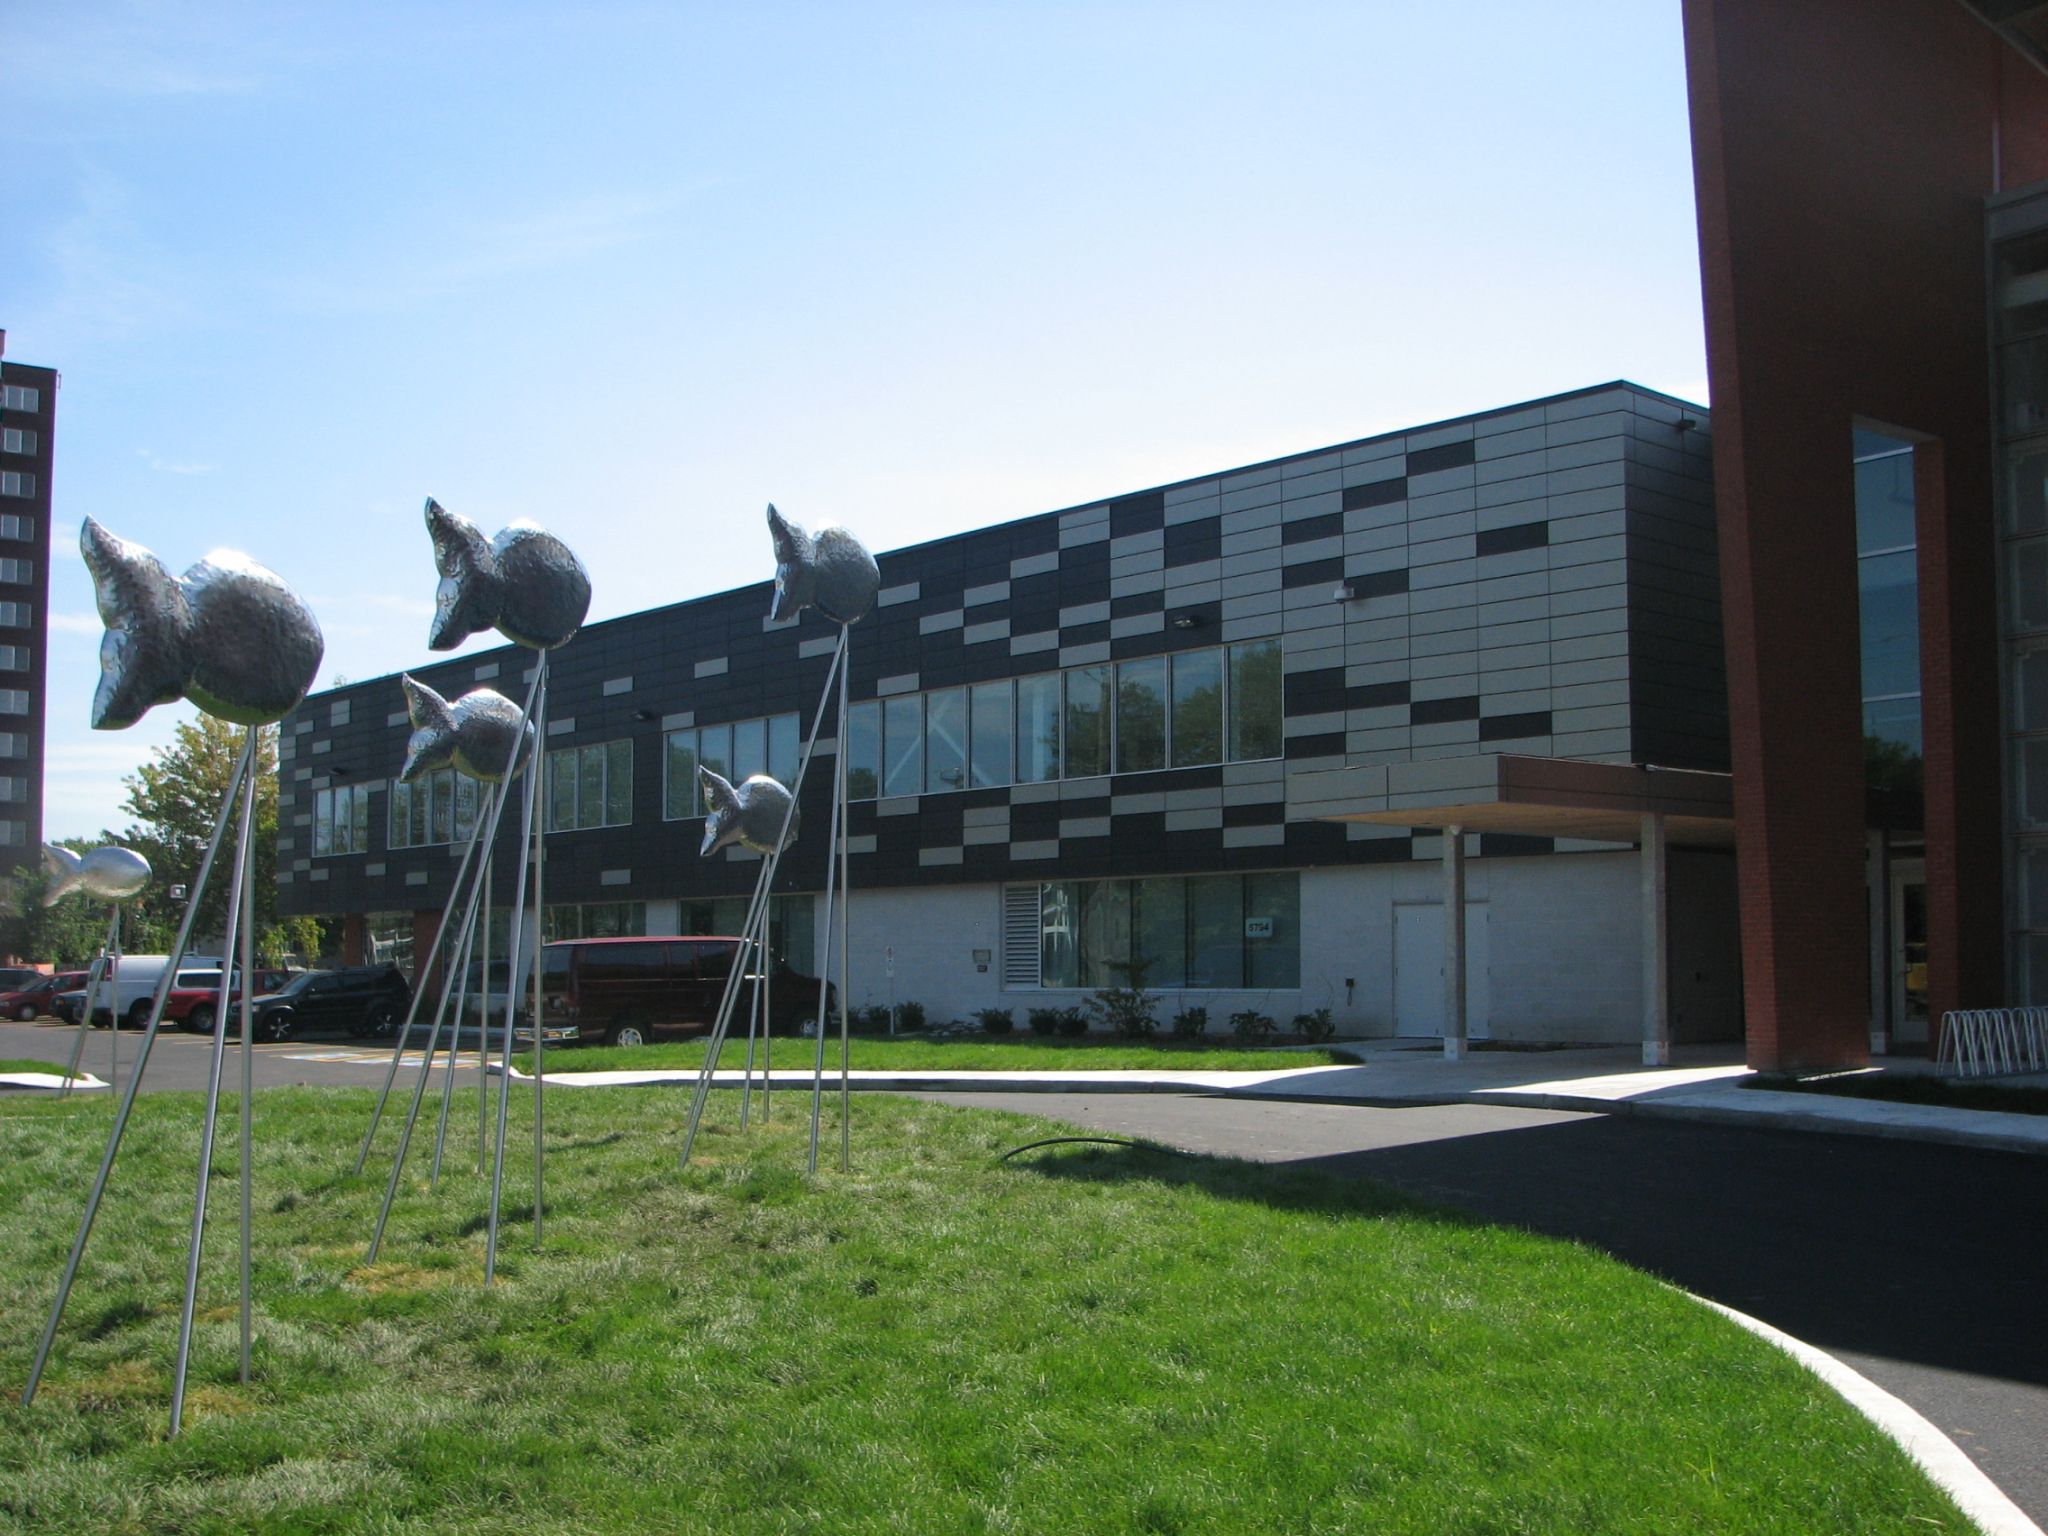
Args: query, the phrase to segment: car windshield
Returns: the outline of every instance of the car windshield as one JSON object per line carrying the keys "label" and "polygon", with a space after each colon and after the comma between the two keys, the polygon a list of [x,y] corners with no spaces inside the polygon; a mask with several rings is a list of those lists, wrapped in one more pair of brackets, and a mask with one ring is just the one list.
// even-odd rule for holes
{"label": "car windshield", "polygon": [[297,996],[308,990],[324,973],[316,972],[306,972],[294,978],[281,989],[280,995],[289,996]]}

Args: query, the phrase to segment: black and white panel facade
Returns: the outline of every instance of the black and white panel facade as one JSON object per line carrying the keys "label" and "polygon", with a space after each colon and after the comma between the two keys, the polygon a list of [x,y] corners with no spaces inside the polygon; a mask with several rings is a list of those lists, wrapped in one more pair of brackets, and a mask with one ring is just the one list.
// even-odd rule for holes
{"label": "black and white panel facade", "polygon": [[[1134,973],[1163,998],[1163,1015],[1200,1005],[1218,1030],[1241,1008],[1278,1019],[1328,1006],[1345,1034],[1434,1034],[1442,1022],[1440,836],[1292,813],[1289,774],[1497,752],[1725,770],[1727,738],[1707,420],[1700,408],[1619,383],[1109,499],[883,554],[880,605],[852,634],[852,1000],[916,999],[933,1019],[1070,1004]],[[791,776],[838,632],[817,614],[770,625],[765,583],[589,626],[551,662],[547,861],[550,935],[734,931],[756,870],[742,850],[701,861],[695,766]],[[282,726],[279,879],[286,912],[345,916],[357,951],[401,954],[441,908],[477,798],[466,780],[394,785],[408,730],[397,677],[312,696]],[[1472,1030],[1534,1040],[1635,1039],[1642,1006],[1636,858],[1625,849],[1492,834],[1467,839]],[[1732,861],[1700,853],[1673,858],[1673,970],[1680,1039],[1737,1032]],[[799,970],[814,964],[810,893],[823,888],[822,835],[811,835],[781,864],[778,940]],[[519,698],[530,657],[508,647],[416,669],[444,696],[486,683]],[[805,827],[827,825],[830,760],[819,762],[801,793]],[[508,902],[515,852],[508,836],[496,856],[501,904]]]}

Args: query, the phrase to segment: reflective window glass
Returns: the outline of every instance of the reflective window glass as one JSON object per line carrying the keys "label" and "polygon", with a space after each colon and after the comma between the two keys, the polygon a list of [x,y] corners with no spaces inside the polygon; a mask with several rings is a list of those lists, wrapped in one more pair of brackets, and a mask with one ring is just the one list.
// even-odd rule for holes
{"label": "reflective window glass", "polygon": [[1863,693],[1865,697],[1918,692],[1919,686],[1919,653],[1916,554],[1910,550],[1893,554],[1868,557],[1858,561],[1862,658]]}
{"label": "reflective window glass", "polygon": [[605,798],[603,804],[603,825],[625,825],[631,822],[632,748],[630,739],[622,739],[606,744]]}
{"label": "reflective window glass", "polygon": [[1016,680],[1016,778],[1021,783],[1050,781],[1060,777],[1059,726],[1061,677],[1056,672]]}
{"label": "reflective window glass", "polygon": [[919,794],[923,783],[923,701],[920,695],[893,696],[883,702],[883,742],[884,760],[883,793],[891,797]]}
{"label": "reflective window glass", "polygon": [[1105,665],[1076,668],[1065,672],[1065,719],[1064,723],[1065,777],[1073,778],[1100,775],[1110,772],[1111,702],[1113,668]]}
{"label": "reflective window glass", "polygon": [[767,769],[767,731],[765,718],[737,722],[733,727],[733,768],[732,781],[736,784],[751,776],[765,773]]}
{"label": "reflective window glass", "polygon": [[768,722],[768,773],[787,788],[794,785],[801,754],[798,716],[791,712],[773,717]]}
{"label": "reflective window glass", "polygon": [[1185,881],[1175,877],[1133,881],[1133,983],[1150,988],[1176,988],[1185,985]]}
{"label": "reflective window glass", "polygon": [[1012,688],[1008,681],[976,685],[970,692],[970,737],[971,749],[970,782],[973,787],[1007,786],[1012,780]]}
{"label": "reflective window glass", "polygon": [[1162,656],[1121,663],[1117,669],[1116,766],[1118,772],[1148,771],[1165,767],[1166,683],[1166,660]]}
{"label": "reflective window glass", "polygon": [[866,701],[852,706],[849,712],[847,778],[849,798],[872,799],[879,795],[881,755],[880,706],[878,701]]}
{"label": "reflective window glass", "polygon": [[1282,755],[1282,644],[1277,638],[1236,644],[1230,647],[1230,697],[1229,758],[1234,761],[1277,758]]}
{"label": "reflective window glass", "polygon": [[966,698],[964,688],[935,690],[926,696],[925,717],[925,788],[931,792],[959,789],[966,785]]}
{"label": "reflective window glass", "polygon": [[[1300,986],[1299,875],[1293,872],[1245,876],[1245,912],[1247,931],[1244,941],[1247,985],[1254,988],[1292,988]],[[1256,937],[1252,931],[1255,921],[1262,931]]]}
{"label": "reflective window glass", "polygon": [[1221,650],[1212,648],[1175,655],[1171,660],[1172,706],[1170,739],[1173,767],[1196,766],[1220,762],[1223,750],[1223,667]]}
{"label": "reflective window glass", "polygon": [[669,819],[685,818],[696,814],[696,788],[697,732],[693,729],[670,733],[666,739],[664,775],[664,816]]}
{"label": "reflective window glass", "polygon": [[1188,948],[1188,986],[1203,988],[1236,988],[1244,985],[1244,891],[1241,877],[1224,875],[1189,878],[1186,882]]}
{"label": "reflective window glass", "polygon": [[[700,727],[698,734],[698,753],[700,765],[732,781],[732,729],[730,725]],[[696,814],[705,814],[705,805],[700,791],[696,800]]]}
{"label": "reflective window glass", "polygon": [[1914,458],[1910,448],[1854,464],[1858,553],[1913,545],[1916,541],[1915,523]]}

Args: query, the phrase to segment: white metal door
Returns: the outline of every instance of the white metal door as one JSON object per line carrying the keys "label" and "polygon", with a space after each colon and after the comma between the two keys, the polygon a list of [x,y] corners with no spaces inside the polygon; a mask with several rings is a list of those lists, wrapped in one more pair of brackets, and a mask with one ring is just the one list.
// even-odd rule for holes
{"label": "white metal door", "polygon": [[[1395,1034],[1441,1038],[1444,1025],[1443,967],[1444,945],[1444,916],[1442,903],[1398,903],[1394,907]],[[1466,950],[1467,1038],[1488,1039],[1490,1011],[1488,909],[1484,901],[1467,903],[1465,914]]]}

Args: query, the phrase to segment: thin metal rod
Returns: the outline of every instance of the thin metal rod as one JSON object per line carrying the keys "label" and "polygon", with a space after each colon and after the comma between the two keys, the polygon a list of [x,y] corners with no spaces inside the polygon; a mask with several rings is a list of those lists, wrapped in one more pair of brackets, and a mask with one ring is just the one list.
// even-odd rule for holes
{"label": "thin metal rod", "polygon": [[[841,831],[839,821],[840,808],[835,781],[826,854],[825,910],[826,914],[824,941],[820,956],[813,1085],[807,1167],[809,1173],[816,1174],[828,1022],[835,886],[838,864],[834,856]],[[839,744],[840,756],[844,754],[844,741]],[[847,630],[842,628],[842,650]]]}
{"label": "thin metal rod", "polygon": [[[529,770],[524,803],[510,942],[513,963],[508,968],[508,986],[503,1025],[501,1069],[498,1087],[490,1205],[488,1217],[485,1285],[494,1284],[503,1181],[514,1025],[520,990],[516,973],[522,935],[533,827],[537,814],[544,814],[544,755],[538,731],[530,747]],[[537,955],[543,935],[538,913],[533,946]],[[536,664],[534,688],[538,690],[545,654]]]}
{"label": "thin metal rod", "polygon": [[[188,1372],[220,1091],[225,1054],[230,971],[224,967],[211,1046],[206,1105],[201,1142],[170,1408],[169,1435],[175,1437],[181,1430],[183,1405]],[[235,953],[242,910],[242,891],[253,870],[253,798],[245,794],[237,840],[234,880],[227,912],[224,959]],[[245,762],[253,758],[256,732],[250,727],[244,754]],[[245,788],[254,778],[253,763],[245,775]]]}
{"label": "thin metal rod", "polygon": [[[252,759],[252,771],[244,777],[242,825],[251,847],[239,859],[241,920],[240,954],[241,1089],[239,1107],[240,1164],[239,1379],[245,1386],[251,1379],[252,1337],[252,1225],[253,1133],[254,852],[252,835],[258,775]],[[216,1034],[226,1031],[225,1010],[217,1010]],[[259,727],[249,727],[251,738],[258,736]],[[233,957],[223,956],[230,967]]]}
{"label": "thin metal rod", "polygon": [[[760,906],[771,890],[782,853],[789,843],[791,826],[831,696],[834,681],[846,656],[846,633],[843,628],[798,766],[795,783],[789,786],[791,798],[774,852],[765,859],[741,933],[745,934],[758,919]],[[681,1161],[687,1167],[741,980],[738,963],[740,955],[735,955],[735,970],[729,974],[704,1061],[693,1091]]]}
{"label": "thin metal rod", "polygon": [[[478,917],[473,907],[470,920],[458,941],[457,986],[451,1035],[430,1174],[430,1187],[436,1190],[442,1165],[451,1108],[456,1089],[456,1070],[459,1056],[460,1034],[465,1018],[468,999],[468,971],[476,941]],[[480,824],[489,818],[493,801],[499,791],[499,785],[486,784],[483,789],[483,800],[477,810],[477,819]],[[483,852],[482,868],[475,877],[477,885],[488,891],[489,851],[487,847]],[[487,1021],[488,1006],[480,1006],[480,1024]],[[480,1038],[478,1053],[479,1064],[486,1053]],[[488,909],[486,904],[482,920],[488,927]],[[487,973],[484,979],[484,1001],[487,997]]]}
{"label": "thin metal rod", "polygon": [[107,940],[90,964],[84,1003],[66,1069],[65,1080],[57,1096],[61,1099],[69,1097],[72,1081],[81,1066],[85,1041],[91,1028],[92,1002],[109,957],[118,945],[120,910],[118,904],[112,904]]}
{"label": "thin metal rod", "polygon": [[[762,989],[766,978],[758,969],[754,974],[754,983],[749,1008],[749,1022],[741,1104],[740,1125],[743,1130],[748,1124],[752,1097],[757,1040],[762,1013]],[[759,932],[766,922],[766,913],[772,905],[772,900],[763,909],[763,917],[743,936],[740,957],[744,962],[750,954],[758,957],[764,954],[766,946],[758,939]]]}
{"label": "thin metal rod", "polygon": [[[109,1082],[111,1088],[118,1084],[119,1036],[121,1021],[118,987],[118,960],[110,949],[102,975],[108,990],[110,1013],[110,1047]],[[91,1012],[92,996],[88,994],[87,1006],[88,1018]]]}
{"label": "thin metal rod", "polygon": [[[536,922],[536,939],[532,971],[533,1065],[533,1242],[538,1249],[543,1237],[544,1204],[543,1185],[545,1072],[542,982],[542,948],[545,941],[545,913],[543,882],[547,816],[537,812],[533,828],[533,899]],[[537,738],[545,741],[548,704],[547,672],[550,653],[542,651],[538,662],[541,673],[537,710]]]}
{"label": "thin metal rod", "polygon": [[32,1403],[114,1164],[161,1020],[166,998],[181,962],[229,820],[234,800],[244,777],[254,770],[246,748],[227,786],[213,832],[192,887],[172,949],[155,989],[150,1015],[140,1046],[135,1070],[110,1129],[108,1141],[39,1345],[22,1399],[25,1406]]}
{"label": "thin metal rod", "polygon": [[[444,966],[441,981],[440,993],[421,1063],[393,1158],[392,1169],[364,1262],[375,1263],[402,1178],[403,1170],[433,1067],[433,1059],[448,1012],[449,1001],[459,969],[461,946],[459,940],[450,958],[458,963]],[[459,934],[466,934],[474,923],[477,902],[482,890],[481,881],[470,881]],[[453,1038],[449,1054],[454,1055]]]}
{"label": "thin metal rod", "polygon": [[[840,1092],[841,1172],[850,1172],[850,1038],[848,1005],[848,940],[850,925],[850,805],[848,799],[848,733],[850,664],[840,672],[838,735],[839,749],[835,755],[834,787],[838,806],[838,830],[839,942],[837,987],[841,1053]],[[850,626],[843,626],[842,634],[850,636]]]}
{"label": "thin metal rod", "polygon": [[[496,823],[494,819],[492,839],[485,850],[482,866],[483,896],[478,1038],[478,1135],[475,1173],[480,1177],[484,1172],[488,1148],[490,1113],[490,1074],[484,1069],[490,1058],[490,1020],[491,932],[493,921],[493,889]],[[498,792],[501,803],[510,793],[510,775]],[[508,955],[508,987],[511,960]]]}
{"label": "thin metal rod", "polygon": [[[353,1171],[361,1174],[398,1070],[407,1038],[416,1017],[423,986],[416,984],[412,989],[404,1021],[396,1033],[386,1074]],[[425,961],[414,970],[416,983],[424,980],[431,972],[451,931],[451,918],[458,896],[479,846],[495,834],[495,823],[488,835],[480,836],[481,826],[479,822],[466,847],[431,947]],[[522,708],[521,723],[530,720],[541,675],[537,672]]]}
{"label": "thin metal rod", "polygon": [[761,1117],[764,1124],[770,1120],[772,1112],[772,1035],[774,1018],[772,1004],[772,976],[776,958],[770,946],[764,944],[763,962],[759,987],[762,997],[762,1062]]}

